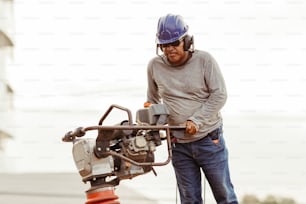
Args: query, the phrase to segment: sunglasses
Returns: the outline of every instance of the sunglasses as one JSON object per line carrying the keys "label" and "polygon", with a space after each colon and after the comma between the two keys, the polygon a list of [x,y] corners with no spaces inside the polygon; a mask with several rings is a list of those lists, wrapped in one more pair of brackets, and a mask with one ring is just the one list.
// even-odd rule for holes
{"label": "sunglasses", "polygon": [[164,44],[160,44],[160,46],[162,49],[166,48],[170,46],[176,47],[179,46],[182,41],[182,39],[175,41],[171,43]]}

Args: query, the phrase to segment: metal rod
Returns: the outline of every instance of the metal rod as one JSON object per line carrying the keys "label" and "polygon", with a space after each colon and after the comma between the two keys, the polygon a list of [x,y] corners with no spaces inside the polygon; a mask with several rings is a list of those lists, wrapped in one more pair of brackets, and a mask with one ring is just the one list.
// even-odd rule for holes
{"label": "metal rod", "polygon": [[109,108],[104,114],[100,120],[98,124],[101,125],[102,125],[102,124],[105,119],[109,114],[112,110],[114,108],[116,108],[124,111],[127,112],[128,116],[128,120],[130,125],[133,125],[132,114],[130,110],[124,107],[117,105],[114,104],[109,107]]}
{"label": "metal rod", "polygon": [[96,126],[90,126],[82,129],[85,131],[98,130],[168,130],[166,129],[173,130],[183,130],[187,127],[185,126],[173,126],[155,125],[149,125],[141,126],[135,125],[131,126],[129,125],[111,126],[103,126],[100,125]]}

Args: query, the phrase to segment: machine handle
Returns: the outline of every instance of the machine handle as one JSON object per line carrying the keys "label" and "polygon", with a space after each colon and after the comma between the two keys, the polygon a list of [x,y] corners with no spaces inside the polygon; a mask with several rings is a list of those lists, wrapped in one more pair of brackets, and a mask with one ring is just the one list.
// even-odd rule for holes
{"label": "machine handle", "polygon": [[75,139],[75,137],[81,137],[85,135],[86,133],[86,129],[82,127],[80,127],[76,128],[74,131],[70,131],[66,133],[62,139],[62,141],[67,142],[73,142]]}

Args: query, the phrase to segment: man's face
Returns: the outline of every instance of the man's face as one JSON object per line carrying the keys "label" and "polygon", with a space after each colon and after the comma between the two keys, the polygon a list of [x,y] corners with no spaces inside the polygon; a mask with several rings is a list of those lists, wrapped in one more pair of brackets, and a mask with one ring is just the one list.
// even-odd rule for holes
{"label": "man's face", "polygon": [[186,58],[188,57],[188,52],[184,51],[184,42],[181,40],[179,40],[172,43],[160,45],[162,49],[162,50],[170,63],[175,66],[181,65],[182,64],[186,62]]}

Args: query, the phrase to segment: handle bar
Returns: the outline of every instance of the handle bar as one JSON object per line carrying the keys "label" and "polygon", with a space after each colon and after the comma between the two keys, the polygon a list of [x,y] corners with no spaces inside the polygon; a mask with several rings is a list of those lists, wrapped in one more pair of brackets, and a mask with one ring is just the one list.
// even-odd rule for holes
{"label": "handle bar", "polygon": [[185,130],[186,126],[166,126],[162,125],[146,126],[131,126],[127,125],[115,126],[103,126],[99,125],[97,126],[91,126],[83,128],[83,127],[76,128],[74,131],[70,131],[67,133],[65,135],[62,139],[65,142],[73,142],[75,139],[75,137],[81,137],[85,135],[87,131],[98,130],[165,130],[166,132],[167,145],[168,153],[168,157],[166,161],[164,162],[137,162],[123,155],[119,154],[114,151],[109,150],[109,151],[102,153],[106,156],[110,155],[119,157],[124,160],[138,166],[162,166],[167,164],[171,161],[172,155],[171,139],[170,130],[181,131]]}

